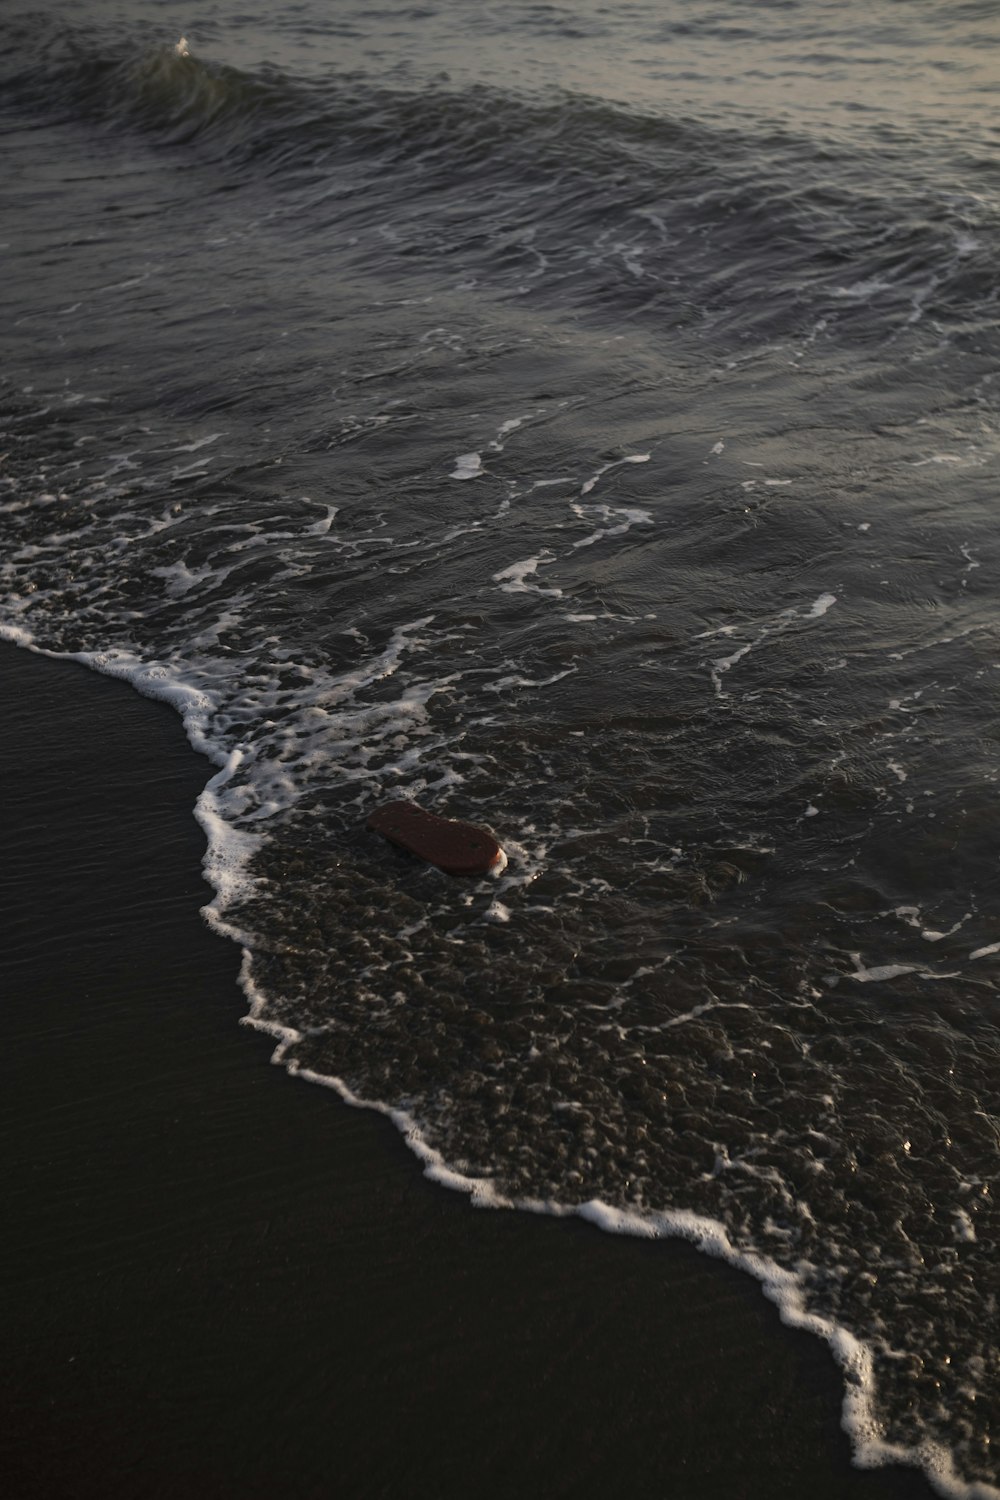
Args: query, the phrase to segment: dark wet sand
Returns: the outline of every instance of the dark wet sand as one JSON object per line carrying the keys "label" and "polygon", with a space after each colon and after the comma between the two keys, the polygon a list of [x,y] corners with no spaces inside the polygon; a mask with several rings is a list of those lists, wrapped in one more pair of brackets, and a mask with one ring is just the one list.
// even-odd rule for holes
{"label": "dark wet sand", "polygon": [[4,1123],[0,1489],[6,1500],[363,1497],[710,1497],[915,1500],[932,1492],[913,1471],[853,1471],[839,1421],[841,1384],[825,1345],[784,1327],[753,1281],[684,1247],[611,1238],[582,1223],[476,1210],[461,1196],[429,1184],[389,1123],[270,1067],[268,1040],[239,1025],[238,952],[200,922],[202,837],[190,810],[211,769],[188,748],[177,715],[118,683],[2,645],[3,906],[1,1104]]}

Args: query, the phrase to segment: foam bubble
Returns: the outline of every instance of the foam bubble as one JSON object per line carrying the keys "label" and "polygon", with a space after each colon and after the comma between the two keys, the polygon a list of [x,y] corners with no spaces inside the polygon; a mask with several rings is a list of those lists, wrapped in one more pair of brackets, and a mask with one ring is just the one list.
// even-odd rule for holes
{"label": "foam bubble", "polygon": [[544,588],[526,581],[535,576],[539,567],[550,564],[556,560],[553,553],[543,552],[510,565],[493,575],[493,581],[497,583],[502,591],[512,593],[532,593],[557,597],[562,597],[562,590],[554,586]]}
{"label": "foam bubble", "polygon": [[448,476],[457,480],[466,480],[476,477],[483,472],[482,458],[479,452],[471,452],[457,456],[455,460],[455,467]]}
{"label": "foam bubble", "polygon": [[859,954],[850,955],[855,963],[855,971],[847,977],[862,983],[888,981],[907,974],[919,972],[917,966],[905,964],[887,964],[868,967],[862,961]]}
{"label": "foam bubble", "polygon": [[503,439],[522,426],[526,418],[514,418],[502,423],[490,445],[491,448],[497,451],[503,451]]}
{"label": "foam bubble", "polygon": [[975,1242],[977,1238],[975,1228],[971,1217],[966,1210],[960,1208],[953,1210],[953,1233],[956,1240],[962,1243],[970,1243]]}
{"label": "foam bubble", "polygon": [[635,525],[653,525],[653,515],[648,511],[636,508],[614,507],[607,505],[582,505],[574,503],[570,508],[581,519],[590,521],[596,519],[609,523],[596,529],[589,535],[573,543],[573,548],[578,549],[592,545],[606,538],[625,534]]}
{"label": "foam bubble", "polygon": [[603,475],[614,469],[626,464],[638,464],[650,461],[651,454],[647,453],[627,456],[619,460],[612,461],[600,467],[591,478],[584,482],[580,489],[580,495],[583,496],[591,492]]}
{"label": "foam bubble", "polygon": [[831,608],[837,603],[837,596],[831,593],[822,593],[814,602],[806,614],[801,618],[810,619],[822,617]]}

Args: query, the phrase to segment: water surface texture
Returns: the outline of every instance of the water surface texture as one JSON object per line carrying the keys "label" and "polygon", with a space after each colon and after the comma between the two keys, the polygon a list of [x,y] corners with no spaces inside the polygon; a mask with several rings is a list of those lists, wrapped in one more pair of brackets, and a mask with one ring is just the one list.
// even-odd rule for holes
{"label": "water surface texture", "polygon": [[[997,496],[1000,198],[996,5],[911,0],[526,4],[147,4],[6,5],[0,63],[3,366],[0,615],[8,638],[81,658],[174,701],[218,769],[201,800],[217,926],[242,941],[253,1021],[274,1033],[284,1065],[395,1114],[435,1173],[488,1201],[582,1212],[610,1229],[685,1235],[757,1273],[790,1316],[828,1337],[845,1372],[845,1419],[860,1461],[921,1463],[943,1495],[1000,1495],[997,1218],[993,1195],[1000,1123],[1000,762]],[[460,883],[405,858],[363,828],[372,807],[399,796],[493,826],[510,861],[495,879]]]}

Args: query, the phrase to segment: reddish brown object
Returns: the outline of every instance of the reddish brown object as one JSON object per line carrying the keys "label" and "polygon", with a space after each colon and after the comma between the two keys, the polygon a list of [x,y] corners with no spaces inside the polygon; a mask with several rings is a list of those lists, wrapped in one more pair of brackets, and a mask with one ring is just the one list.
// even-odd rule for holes
{"label": "reddish brown object", "polygon": [[396,801],[376,809],[367,819],[367,829],[378,832],[394,844],[455,876],[473,876],[486,874],[503,859],[503,850],[494,837],[483,829],[465,821],[443,818],[422,808],[410,801]]}

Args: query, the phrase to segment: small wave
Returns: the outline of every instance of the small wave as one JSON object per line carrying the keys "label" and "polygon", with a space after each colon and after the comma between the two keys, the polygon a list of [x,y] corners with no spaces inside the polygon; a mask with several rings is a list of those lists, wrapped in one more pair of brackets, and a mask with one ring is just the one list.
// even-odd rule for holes
{"label": "small wave", "polygon": [[935,319],[968,328],[994,295],[1000,217],[989,198],[957,192],[946,161],[926,167],[899,143],[878,153],[845,142],[819,151],[812,138],[768,124],[753,132],[664,112],[652,113],[576,94],[521,95],[495,88],[391,87],[356,73],[312,82],[266,67],[252,73],[202,60],[188,44],[129,45],[64,31],[40,47],[23,37],[6,62],[8,107],[78,116],[100,128],[142,132],[162,147],[195,149],[233,174],[262,175],[301,196],[289,209],[309,229],[335,220],[358,231],[358,262],[403,261],[459,271],[509,295],[540,296],[599,313],[603,306],[671,323],[690,322],[692,297],[706,317],[766,338],[809,326],[808,346],[851,330],[866,340]]}

